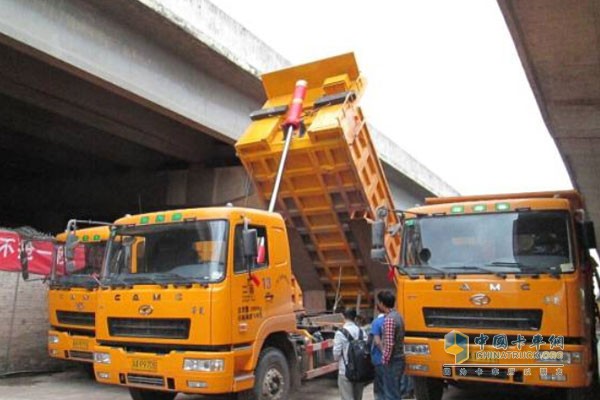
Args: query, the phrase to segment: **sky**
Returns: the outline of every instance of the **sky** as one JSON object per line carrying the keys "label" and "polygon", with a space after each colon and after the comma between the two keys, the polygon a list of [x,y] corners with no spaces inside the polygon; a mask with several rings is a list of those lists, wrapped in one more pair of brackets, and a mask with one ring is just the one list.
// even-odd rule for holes
{"label": "sky", "polygon": [[443,180],[463,195],[474,194],[569,189],[572,185],[557,149],[544,123],[501,12],[495,0],[471,0],[451,1],[415,0],[411,1],[305,0],[298,2],[275,0],[210,0],[295,65],[351,51],[355,53],[362,74],[366,77],[368,85],[361,103],[366,119]]}

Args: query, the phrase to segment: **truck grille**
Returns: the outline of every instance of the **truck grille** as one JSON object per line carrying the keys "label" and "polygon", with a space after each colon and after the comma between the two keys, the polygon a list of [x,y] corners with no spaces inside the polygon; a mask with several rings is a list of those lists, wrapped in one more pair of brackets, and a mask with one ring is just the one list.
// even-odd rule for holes
{"label": "truck grille", "polygon": [[164,387],[164,378],[159,376],[153,376],[134,374],[127,374],[127,380],[129,384],[134,384],[151,386]]}
{"label": "truck grille", "polygon": [[94,357],[92,352],[80,351],[69,351],[69,358],[89,361],[93,361]]}
{"label": "truck grille", "polygon": [[463,328],[524,330],[535,331],[540,329],[542,317],[542,310],[528,309],[470,309],[448,308],[424,308],[423,311],[425,322],[428,327]]}
{"label": "truck grille", "polygon": [[85,326],[89,326],[94,327],[95,323],[95,313],[91,312],[84,312],[62,311],[56,311],[57,319],[60,324],[74,325]]}
{"label": "truck grille", "polygon": [[186,339],[189,337],[190,319],[152,319],[130,318],[108,318],[109,334],[116,337],[133,337],[156,338],[181,339]]}

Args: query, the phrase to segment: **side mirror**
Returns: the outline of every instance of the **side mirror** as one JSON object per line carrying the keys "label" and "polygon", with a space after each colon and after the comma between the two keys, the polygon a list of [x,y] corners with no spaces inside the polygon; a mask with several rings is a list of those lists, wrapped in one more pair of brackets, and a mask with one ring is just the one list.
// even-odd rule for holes
{"label": "side mirror", "polygon": [[243,229],[243,254],[246,259],[255,259],[258,254],[258,237],[256,229]]}
{"label": "side mirror", "polygon": [[584,248],[588,249],[593,249],[597,248],[596,241],[594,225],[592,221],[584,221],[581,225],[581,234],[582,244]]}
{"label": "side mirror", "polygon": [[73,261],[75,257],[75,249],[78,245],[79,241],[77,237],[73,232],[74,231],[70,231],[67,235],[66,241],[65,244],[65,258],[68,264],[69,261]]}
{"label": "side mirror", "polygon": [[386,253],[384,248],[373,248],[375,249],[371,249],[371,259],[374,261],[385,262],[386,260]]}
{"label": "side mirror", "polygon": [[385,223],[383,219],[379,219],[374,221],[371,225],[371,231],[372,235],[371,240],[371,259],[375,261],[385,261],[386,255],[384,246],[385,242]]}
{"label": "side mirror", "polygon": [[20,251],[19,256],[21,264],[21,273],[23,280],[28,280],[29,276],[28,263],[28,257],[27,255],[25,243],[22,244]]}
{"label": "side mirror", "polygon": [[384,220],[377,220],[372,223],[371,227],[372,231],[372,248],[379,248],[384,246],[385,224]]}

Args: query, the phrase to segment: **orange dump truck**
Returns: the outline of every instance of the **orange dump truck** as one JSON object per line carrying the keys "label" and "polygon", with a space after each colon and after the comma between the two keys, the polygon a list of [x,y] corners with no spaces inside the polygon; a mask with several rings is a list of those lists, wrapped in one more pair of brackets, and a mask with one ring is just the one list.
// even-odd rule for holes
{"label": "orange dump truck", "polygon": [[[97,346],[94,354],[96,377],[99,382],[128,386],[133,399],[173,399],[178,392],[206,394],[234,394],[242,398],[286,399],[291,389],[302,380],[338,370],[331,353],[333,333],[331,315],[309,316],[302,312],[300,293],[293,274],[287,226],[295,226],[303,237],[303,242],[314,261],[303,268],[318,268],[324,282],[333,288],[339,284],[341,301],[354,305],[358,296],[370,299],[369,283],[353,240],[348,234],[347,221],[353,217],[373,216],[378,207],[392,207],[388,188],[357,103],[363,88],[353,55],[349,54],[264,75],[263,80],[268,99],[263,109],[252,114],[252,123],[237,144],[236,149],[261,198],[271,203],[268,211],[236,207],[195,208],[129,216],[116,220],[105,259],[96,315]],[[389,238],[387,242],[393,257],[399,249],[400,238]],[[388,222],[396,223],[394,214]]]}
{"label": "orange dump truck", "polygon": [[49,283],[48,300],[49,319],[51,328],[48,332],[48,348],[50,357],[87,363],[91,370],[95,340],[95,328],[96,294],[98,286],[98,281],[94,274],[99,276],[106,243],[109,237],[109,227],[103,226],[80,229],[73,232],[79,243],[75,250],[76,256],[68,265],[73,267],[66,267],[64,256],[64,244],[67,240],[67,232],[57,235],[58,248],[53,264]]}
{"label": "orange dump truck", "polygon": [[594,301],[593,278],[596,265],[588,253],[596,244],[592,223],[585,220],[583,201],[576,191],[551,192],[427,199],[424,206],[411,209],[404,213],[401,263],[398,268],[398,309],[405,318],[407,372],[414,376],[417,400],[440,400],[445,384],[491,383],[548,387],[561,391],[566,399],[586,399],[598,377],[597,341],[595,328],[598,311]]}

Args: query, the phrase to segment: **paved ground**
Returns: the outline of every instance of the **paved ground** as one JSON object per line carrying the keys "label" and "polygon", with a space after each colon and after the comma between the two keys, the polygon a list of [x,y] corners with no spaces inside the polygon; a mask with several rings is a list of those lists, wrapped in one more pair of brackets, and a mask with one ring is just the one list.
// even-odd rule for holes
{"label": "paved ground", "polygon": [[[127,389],[99,384],[89,379],[82,370],[70,370],[65,372],[51,374],[17,377],[0,379],[0,400],[48,400],[52,399],[71,400],[80,400],[86,398],[92,400],[130,400]],[[484,398],[488,400],[512,400],[517,398],[521,400],[551,400],[563,398],[560,396],[549,396],[542,393],[525,390],[517,392],[507,392],[503,386],[486,385],[476,390],[462,390],[452,387],[445,392],[444,400],[480,400]],[[304,384],[299,391],[292,396],[292,400],[310,399],[319,400],[335,400],[339,399],[335,378],[322,378]],[[363,400],[373,400],[372,387],[370,384],[365,390]],[[180,395],[176,400],[199,400],[205,398],[201,396],[190,396]],[[214,396],[211,400],[218,400]]]}

